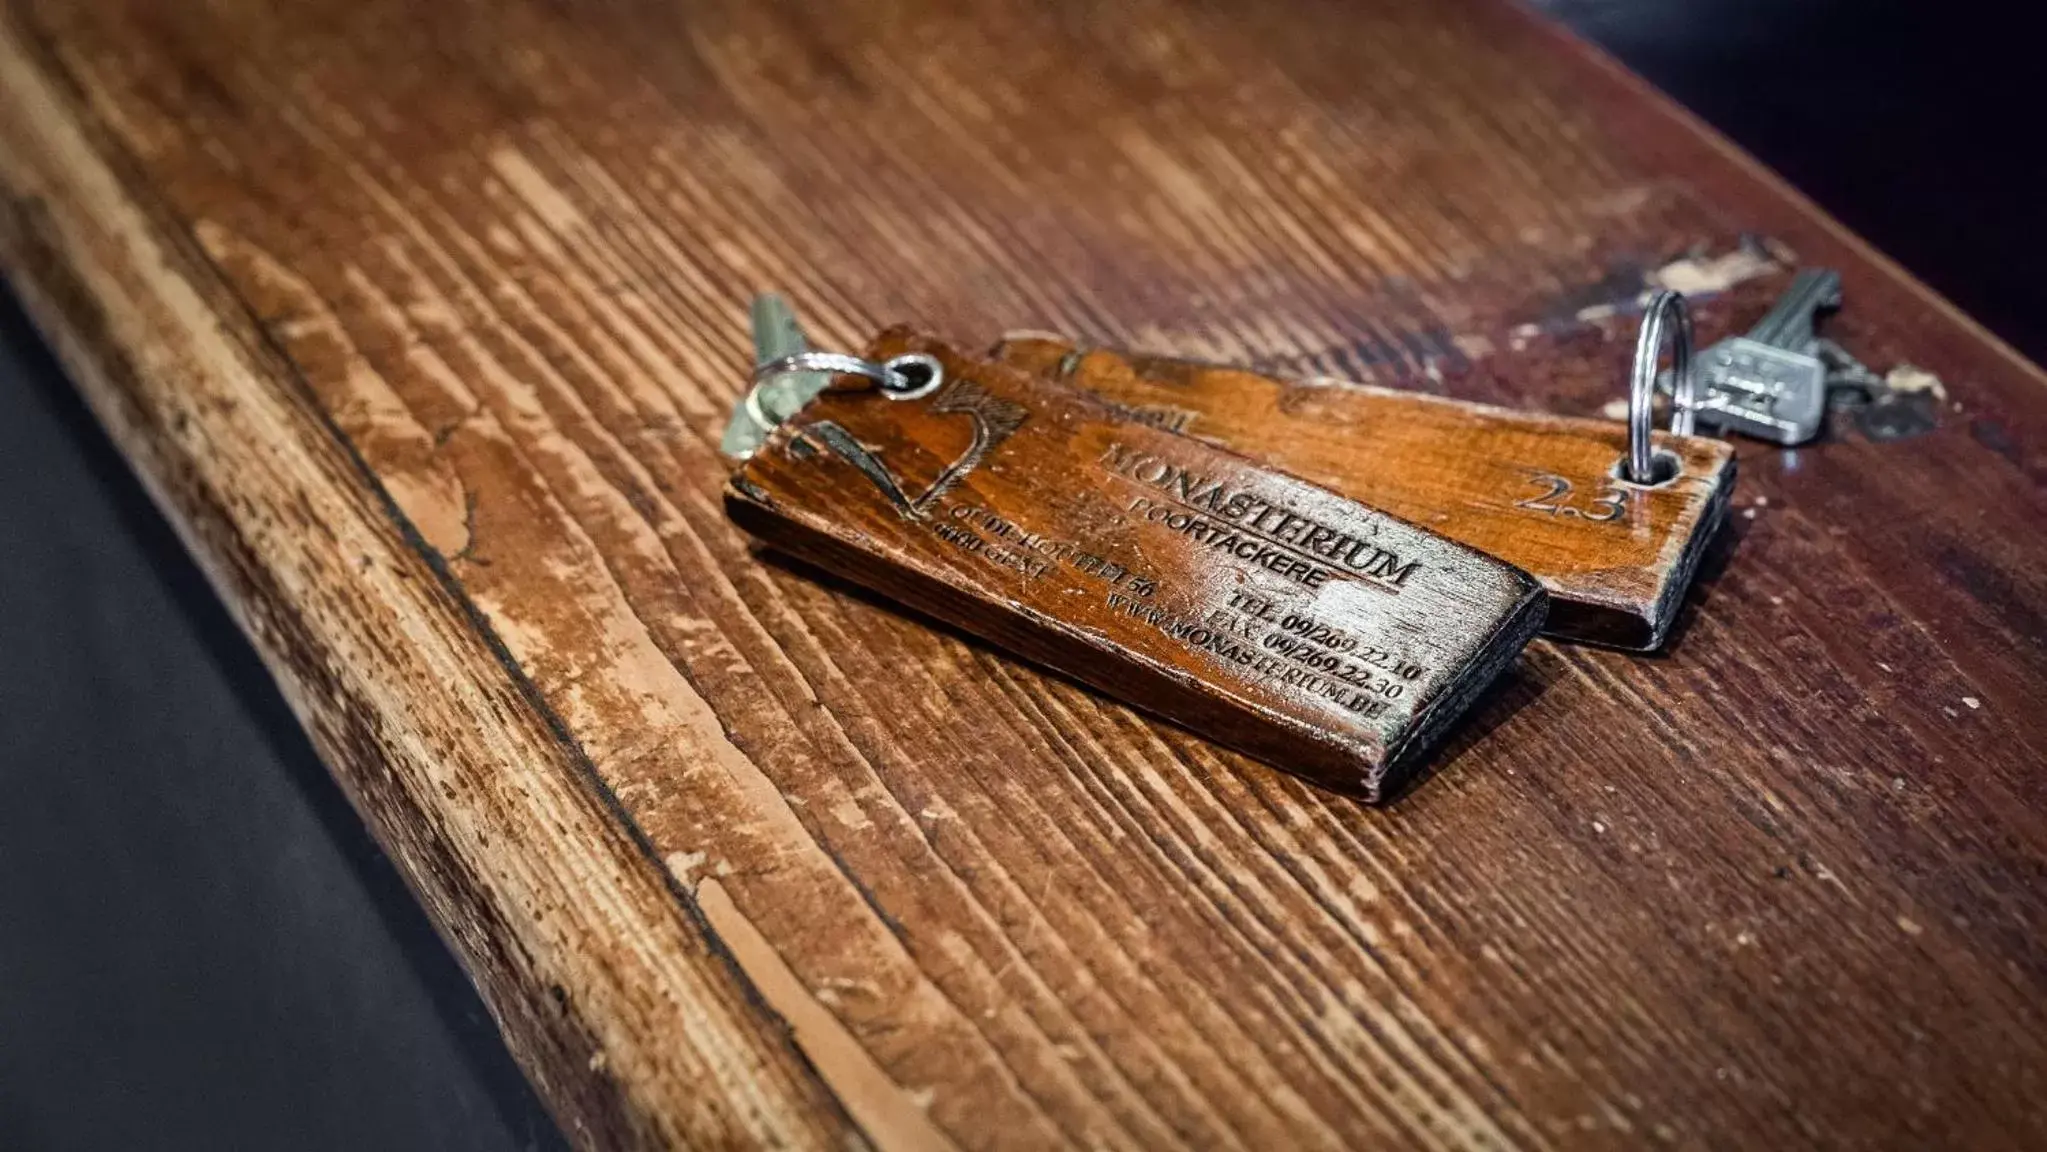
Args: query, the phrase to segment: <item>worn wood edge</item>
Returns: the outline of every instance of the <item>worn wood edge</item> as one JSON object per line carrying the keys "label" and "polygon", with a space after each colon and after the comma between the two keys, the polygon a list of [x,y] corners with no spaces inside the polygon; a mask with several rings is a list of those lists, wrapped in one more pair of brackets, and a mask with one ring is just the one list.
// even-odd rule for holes
{"label": "worn wood edge", "polygon": [[1602,80],[1621,89],[1706,146],[1727,163],[1810,222],[1865,263],[1911,293],[1940,315],[2037,383],[2047,386],[2047,368],[2043,368],[1826,210],[1789,181],[1600,46],[1578,35],[1556,18],[1531,6],[1531,0],[1505,0],[1505,6],[1559,45],[1559,55],[1574,58]]}
{"label": "worn wood edge", "polygon": [[[887,1145],[932,1145],[884,1104],[836,1098],[697,905],[640,840],[575,745],[363,464],[317,409],[189,238],[124,177],[120,156],[58,66],[0,9],[0,264],[46,341],[258,652],[348,798],[394,861],[481,994],[511,1049],[570,1139],[587,1148],[690,1146],[850,1147],[864,1143],[859,1119]],[[264,505],[255,477],[274,482],[291,519]],[[548,850],[566,839],[586,849],[573,855]]]}
{"label": "worn wood edge", "polygon": [[[1674,634],[1703,558],[1725,527],[1738,472],[1738,463],[1731,453],[1707,478],[1714,487],[1691,532],[1678,536],[1679,550],[1672,560],[1671,573],[1652,608],[1641,614],[1616,603],[1613,609],[1638,627],[1601,626],[1586,609],[1561,598],[1553,599],[1550,616],[1558,640],[1648,655],[1659,653]],[[1658,433],[1656,438],[1659,443],[1665,435]]]}
{"label": "worn wood edge", "polygon": [[1534,578],[1522,573],[1524,596],[1472,660],[1477,666],[1496,668],[1495,676],[1467,677],[1433,703],[1416,719],[1410,740],[1388,766],[1371,798],[1374,803],[1389,803],[1423,778],[1458,725],[1458,721],[1517,664],[1525,647],[1542,631],[1554,601]]}

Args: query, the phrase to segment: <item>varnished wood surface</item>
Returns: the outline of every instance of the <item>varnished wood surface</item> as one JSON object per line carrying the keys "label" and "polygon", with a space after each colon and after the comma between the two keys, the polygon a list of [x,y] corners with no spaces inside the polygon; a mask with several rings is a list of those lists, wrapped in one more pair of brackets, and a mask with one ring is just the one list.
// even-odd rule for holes
{"label": "varnished wood surface", "polygon": [[[2047,1140],[2040,775],[2047,662],[2041,376],[1638,85],[1525,13],[1491,2],[1006,4],[476,3],[10,2],[0,23],[0,247],[10,279],[264,652],[335,769],[471,968],[538,1086],[583,1143],[907,1147],[2030,1147]],[[969,343],[1028,326],[1115,346],[1353,378],[1374,371],[1477,398],[1587,416],[1615,397],[1642,270],[1745,232],[1844,271],[1849,304],[1832,331],[1879,368],[1909,360],[1943,382],[1931,432],[1880,444],[1853,429],[1796,453],[1741,445],[1742,498],[1664,658],[1536,643],[1423,784],[1386,811],[1335,798],[751,550],[719,508],[718,428],[746,375],[745,296],[779,287],[828,346],[904,319]],[[1754,282],[1700,301],[1703,340],[1750,322],[1764,305]],[[1431,373],[1454,358],[1500,357],[1498,373]]]}
{"label": "varnished wood surface", "polygon": [[1722,439],[1654,433],[1651,442],[1670,470],[1657,484],[1624,483],[1618,468],[1628,452],[1625,424],[1477,404],[1355,382],[1286,379],[1224,365],[1076,347],[1057,338],[1022,336],[1004,340],[995,354],[1010,363],[1078,386],[1183,434],[1224,446],[1456,539],[1525,569],[1555,597],[1544,630],[1551,636],[1653,650],[1667,638],[1702,556],[1723,522],[1735,481],[1734,449]]}
{"label": "varnished wood surface", "polygon": [[1531,576],[1485,553],[1240,456],[1122,416],[1093,394],[903,329],[884,333],[864,354],[876,363],[920,355],[933,375],[928,396],[892,397],[873,387],[826,390],[786,423],[731,478],[725,501],[733,520],[769,544],[1137,707],[1328,789],[1374,802],[1394,796],[1543,624],[1549,597]]}

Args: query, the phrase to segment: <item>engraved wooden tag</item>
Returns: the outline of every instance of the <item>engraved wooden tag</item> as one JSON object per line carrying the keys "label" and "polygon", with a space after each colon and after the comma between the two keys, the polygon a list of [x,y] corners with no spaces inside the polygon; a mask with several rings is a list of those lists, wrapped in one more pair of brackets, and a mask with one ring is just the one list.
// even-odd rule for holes
{"label": "engraved wooden tag", "polygon": [[1463,545],[1209,445],[1122,418],[1088,394],[900,330],[883,335],[869,354],[877,360],[915,350],[940,359],[945,383],[922,399],[896,399],[875,390],[824,392],[784,425],[731,478],[725,498],[732,519],[761,540],[1156,714],[1334,790],[1376,801],[1391,793],[1450,724],[1540,628],[1547,597],[1527,574]]}
{"label": "engraved wooden tag", "polygon": [[1626,428],[1617,423],[1554,416],[1359,384],[1286,380],[1234,368],[1102,350],[1082,350],[1055,338],[1031,335],[1004,340],[995,357],[1036,374],[1085,386],[1128,416],[1223,446],[1444,534],[1524,569],[1541,581],[1553,598],[1545,630],[1549,635],[1636,650],[1656,650],[1668,636],[1705,547],[1724,519],[1736,472],[1733,447],[1713,438],[1657,435],[1652,443],[1674,461],[1675,476],[1653,487],[1622,483],[1615,468],[1626,451]]}

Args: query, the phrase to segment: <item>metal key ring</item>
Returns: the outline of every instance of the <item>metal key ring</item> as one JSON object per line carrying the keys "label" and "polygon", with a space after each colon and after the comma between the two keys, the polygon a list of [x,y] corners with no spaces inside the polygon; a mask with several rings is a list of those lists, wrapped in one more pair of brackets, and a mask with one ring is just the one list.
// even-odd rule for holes
{"label": "metal key ring", "polygon": [[1648,302],[1636,344],[1629,394],[1628,418],[1629,438],[1622,479],[1638,484],[1657,484],[1651,442],[1651,427],[1659,354],[1668,329],[1672,352],[1673,406],[1670,430],[1673,435],[1691,435],[1693,431],[1697,384],[1691,369],[1693,331],[1685,296],[1672,290],[1659,290]]}
{"label": "metal key ring", "polygon": [[804,351],[779,358],[757,366],[750,377],[756,388],[763,382],[785,374],[811,372],[854,376],[871,382],[889,399],[906,400],[927,395],[942,383],[943,368],[934,357],[921,353],[903,354],[881,363],[846,354],[820,351]]}

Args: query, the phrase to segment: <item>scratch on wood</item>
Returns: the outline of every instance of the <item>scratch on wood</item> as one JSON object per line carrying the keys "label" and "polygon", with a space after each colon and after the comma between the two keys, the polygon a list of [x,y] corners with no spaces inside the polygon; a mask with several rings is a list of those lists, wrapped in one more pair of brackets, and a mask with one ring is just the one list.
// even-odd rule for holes
{"label": "scratch on wood", "polygon": [[790,1025],[795,1041],[867,1135],[881,1148],[911,1152],[946,1152],[957,1147],[931,1122],[926,1110],[931,1102],[930,1088],[912,1093],[893,1081],[845,1026],[800,980],[759,930],[738,910],[718,879],[704,878],[695,883],[699,904],[709,922],[768,1004]]}

